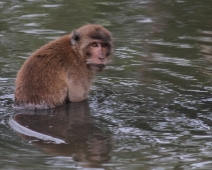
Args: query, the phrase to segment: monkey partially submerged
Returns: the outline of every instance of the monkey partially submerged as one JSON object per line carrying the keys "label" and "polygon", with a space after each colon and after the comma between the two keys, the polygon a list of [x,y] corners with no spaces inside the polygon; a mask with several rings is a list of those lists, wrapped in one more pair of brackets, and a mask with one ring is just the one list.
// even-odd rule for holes
{"label": "monkey partially submerged", "polygon": [[73,31],[72,34],[61,37],[43,46],[32,54],[25,62],[19,71],[16,79],[15,102],[14,106],[19,108],[36,109],[45,109],[54,107],[68,101],[73,102],[80,102],[85,100],[89,91],[95,73],[103,70],[105,66],[111,58],[112,50],[112,37],[109,31],[100,25],[90,24]]}

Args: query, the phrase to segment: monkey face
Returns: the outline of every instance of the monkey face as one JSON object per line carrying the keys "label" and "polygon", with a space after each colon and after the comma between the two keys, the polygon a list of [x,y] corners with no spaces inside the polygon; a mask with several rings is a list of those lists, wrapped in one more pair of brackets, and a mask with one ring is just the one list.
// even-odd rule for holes
{"label": "monkey face", "polygon": [[110,44],[104,41],[98,40],[94,40],[88,45],[86,53],[88,59],[87,60],[87,64],[89,68],[95,71],[100,71],[104,70],[105,67],[109,60],[110,50]]}
{"label": "monkey face", "polygon": [[72,34],[71,39],[71,43],[73,47],[76,46],[81,54],[81,56],[85,56],[87,67],[95,71],[100,71],[104,70],[105,67],[111,57],[112,49],[112,37],[109,31],[103,27],[99,25],[96,25],[90,24],[73,31]]}

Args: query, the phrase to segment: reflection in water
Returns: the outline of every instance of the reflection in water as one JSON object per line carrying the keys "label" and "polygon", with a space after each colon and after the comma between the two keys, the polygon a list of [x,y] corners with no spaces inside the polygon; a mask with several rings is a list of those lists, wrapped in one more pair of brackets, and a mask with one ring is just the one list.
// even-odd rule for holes
{"label": "reflection in water", "polygon": [[100,130],[92,121],[89,110],[87,101],[82,103],[73,103],[66,105],[61,106],[52,110],[26,111],[21,110],[12,118],[11,118],[9,122],[12,128],[20,135],[23,140],[31,141],[34,145],[44,149],[47,153],[55,155],[64,156],[72,156],[76,162],[102,163],[110,160],[110,153],[112,150],[112,146],[111,137]]}

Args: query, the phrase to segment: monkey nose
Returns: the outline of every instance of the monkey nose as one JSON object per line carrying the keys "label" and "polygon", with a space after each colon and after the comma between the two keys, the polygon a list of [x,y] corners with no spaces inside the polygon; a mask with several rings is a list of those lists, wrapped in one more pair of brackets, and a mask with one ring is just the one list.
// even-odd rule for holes
{"label": "monkey nose", "polygon": [[102,55],[100,55],[99,58],[99,60],[104,60],[106,58]]}

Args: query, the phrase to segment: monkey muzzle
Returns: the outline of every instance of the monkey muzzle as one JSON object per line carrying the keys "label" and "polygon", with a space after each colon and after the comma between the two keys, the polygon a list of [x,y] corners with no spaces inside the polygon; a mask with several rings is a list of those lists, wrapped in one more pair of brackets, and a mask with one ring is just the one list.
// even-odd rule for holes
{"label": "monkey muzzle", "polygon": [[88,64],[89,68],[95,71],[100,72],[104,70],[105,66],[105,64],[89,64],[89,66]]}

